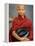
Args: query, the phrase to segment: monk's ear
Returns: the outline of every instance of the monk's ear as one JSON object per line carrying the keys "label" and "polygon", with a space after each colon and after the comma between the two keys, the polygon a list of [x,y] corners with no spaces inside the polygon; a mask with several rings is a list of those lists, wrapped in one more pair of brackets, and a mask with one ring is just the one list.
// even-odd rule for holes
{"label": "monk's ear", "polygon": [[17,4],[16,7],[17,11],[18,10],[20,5]]}

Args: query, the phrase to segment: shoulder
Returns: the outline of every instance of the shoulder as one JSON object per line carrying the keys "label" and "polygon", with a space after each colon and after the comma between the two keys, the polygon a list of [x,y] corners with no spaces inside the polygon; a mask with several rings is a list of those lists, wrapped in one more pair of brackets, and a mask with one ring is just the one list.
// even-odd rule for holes
{"label": "shoulder", "polygon": [[13,22],[17,22],[18,18],[16,15],[13,20]]}
{"label": "shoulder", "polygon": [[32,24],[32,20],[27,18],[27,22],[28,24]]}

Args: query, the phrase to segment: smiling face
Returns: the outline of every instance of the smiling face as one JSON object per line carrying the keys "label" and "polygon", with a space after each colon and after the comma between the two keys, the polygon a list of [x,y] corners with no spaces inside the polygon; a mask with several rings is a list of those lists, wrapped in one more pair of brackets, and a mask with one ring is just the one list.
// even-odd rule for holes
{"label": "smiling face", "polygon": [[18,14],[22,16],[23,15],[25,14],[25,10],[24,5],[17,5],[17,10]]}

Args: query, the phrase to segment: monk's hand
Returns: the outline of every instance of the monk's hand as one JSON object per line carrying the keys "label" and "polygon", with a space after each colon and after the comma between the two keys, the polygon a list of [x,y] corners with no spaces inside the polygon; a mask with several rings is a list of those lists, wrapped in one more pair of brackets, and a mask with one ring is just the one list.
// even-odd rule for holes
{"label": "monk's hand", "polygon": [[22,36],[21,41],[29,41],[29,39],[25,37],[23,37]]}

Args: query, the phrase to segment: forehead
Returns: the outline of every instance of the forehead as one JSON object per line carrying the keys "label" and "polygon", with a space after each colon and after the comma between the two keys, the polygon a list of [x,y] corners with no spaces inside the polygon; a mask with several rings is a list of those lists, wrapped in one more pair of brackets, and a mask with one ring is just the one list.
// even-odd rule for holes
{"label": "forehead", "polygon": [[24,5],[16,5],[17,8],[24,8]]}

